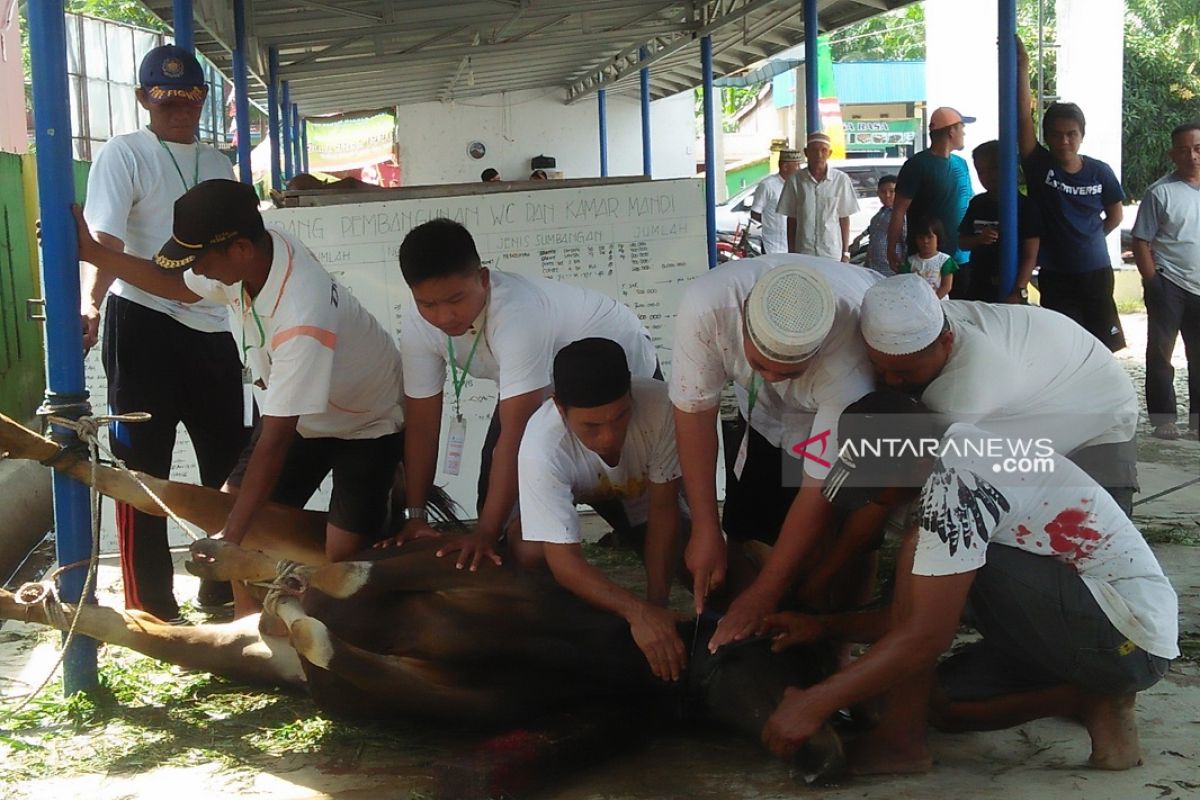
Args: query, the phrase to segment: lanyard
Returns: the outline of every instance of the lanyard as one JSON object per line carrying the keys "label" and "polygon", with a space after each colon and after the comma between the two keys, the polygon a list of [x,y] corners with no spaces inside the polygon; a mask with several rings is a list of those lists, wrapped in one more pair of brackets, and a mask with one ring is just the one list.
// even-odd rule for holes
{"label": "lanyard", "polygon": [[753,373],[748,391],[748,407],[746,419],[747,426],[751,420],[756,401],[761,379],[758,373]]}
{"label": "lanyard", "polygon": [[451,377],[455,398],[455,410],[456,418],[461,420],[460,397],[472,362],[480,340],[484,335],[486,328],[486,314],[485,314],[480,332],[476,335],[465,364],[462,369],[461,374],[458,370],[452,337],[447,336]]}
{"label": "lanyard", "polygon": [[[258,348],[265,348],[266,340],[264,327],[254,305],[254,298],[250,297],[243,284],[242,289],[243,302],[244,306],[249,308],[253,319],[256,324],[260,337]],[[286,240],[282,240],[287,250],[288,260],[287,273],[290,273],[294,255],[290,245]],[[246,344],[244,317],[243,312],[243,323],[241,329],[242,349],[243,355],[252,347]]]}
{"label": "lanyard", "polygon": [[163,140],[159,139],[159,143],[166,152],[171,160],[178,174],[186,192],[193,188],[198,184],[199,159],[200,154],[198,146],[196,147],[194,165],[193,181],[191,186],[188,185],[181,169],[174,155],[168,146]]}

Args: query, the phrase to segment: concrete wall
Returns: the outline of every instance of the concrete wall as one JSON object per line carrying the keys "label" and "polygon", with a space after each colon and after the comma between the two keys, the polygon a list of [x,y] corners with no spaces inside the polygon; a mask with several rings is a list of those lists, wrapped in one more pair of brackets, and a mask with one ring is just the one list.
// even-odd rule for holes
{"label": "concrete wall", "polygon": [[[475,181],[484,168],[495,167],[505,180],[526,179],[530,173],[529,158],[541,154],[555,157],[565,178],[599,176],[599,148],[597,103],[594,95],[574,105],[564,105],[561,90],[496,94],[449,103],[424,103],[399,108],[398,140],[405,185]],[[651,103],[652,165],[654,178],[688,177],[695,173],[694,147],[695,129],[692,93],[686,92]],[[607,102],[609,176],[642,174],[640,100],[637,96],[608,95]],[[466,154],[469,142],[480,141],[488,148],[485,157],[477,161]]]}

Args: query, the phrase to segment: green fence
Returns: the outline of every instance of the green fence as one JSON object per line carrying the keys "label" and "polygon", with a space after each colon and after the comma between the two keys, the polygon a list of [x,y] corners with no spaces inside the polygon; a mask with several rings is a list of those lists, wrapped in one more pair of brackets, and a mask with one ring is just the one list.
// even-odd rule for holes
{"label": "green fence", "polygon": [[[42,296],[37,274],[37,247],[30,235],[23,177],[24,170],[32,167],[33,161],[11,153],[0,153],[0,412],[21,421],[30,418],[42,400],[45,382],[43,333],[40,323],[28,319],[27,300]],[[76,162],[75,177],[77,197],[83,198],[90,164]]]}

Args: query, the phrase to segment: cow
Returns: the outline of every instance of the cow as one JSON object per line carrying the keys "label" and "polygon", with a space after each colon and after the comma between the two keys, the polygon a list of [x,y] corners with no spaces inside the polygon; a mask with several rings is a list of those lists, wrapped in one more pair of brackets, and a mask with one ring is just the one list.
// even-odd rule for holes
{"label": "cow", "polygon": [[[756,739],[789,685],[812,685],[833,670],[832,653],[817,647],[772,654],[767,640],[749,641],[709,654],[706,647],[692,647],[693,660],[679,685],[654,679],[624,620],[591,607],[557,585],[549,574],[504,566],[472,572],[456,569],[453,559],[434,557],[437,540],[423,540],[395,548],[368,550],[352,561],[328,563],[321,545],[323,514],[273,505],[266,507],[240,546],[210,537],[193,543],[187,569],[202,578],[245,581],[264,590],[265,613],[283,622],[277,633],[256,614],[228,623],[173,627],[144,612],[83,604],[76,631],[94,639],[131,648],[156,659],[251,684],[307,690],[322,711],[332,716],[359,718],[414,718],[447,725],[490,726],[499,730],[573,707],[626,705],[715,720]],[[175,512],[209,532],[219,531],[231,502],[228,496],[203,487],[140,476]],[[34,458],[87,482],[93,471],[85,456],[73,453],[0,415],[0,449],[15,457]],[[77,608],[59,599],[50,584],[29,584],[15,594],[0,590],[0,618],[22,620],[66,630]],[[829,780],[844,766],[840,739],[828,725],[798,755],[799,772],[808,779]],[[162,513],[128,474],[104,465],[96,468],[96,485],[106,494],[150,513]],[[680,623],[680,633],[686,644],[711,636],[716,620]]]}

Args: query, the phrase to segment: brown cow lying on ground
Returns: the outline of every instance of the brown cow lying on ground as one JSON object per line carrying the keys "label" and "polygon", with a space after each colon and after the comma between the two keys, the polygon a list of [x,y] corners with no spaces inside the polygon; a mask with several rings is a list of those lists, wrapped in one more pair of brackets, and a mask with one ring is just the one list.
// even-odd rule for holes
{"label": "brown cow lying on ground", "polygon": [[[265,606],[287,625],[287,637],[261,634],[257,615],[226,624],[174,627],[138,611],[122,612],[92,604],[83,608],[77,630],[98,640],[126,646],[160,660],[246,682],[307,689],[322,710],[335,715],[420,718],[451,723],[509,725],[591,702],[657,708],[670,715],[682,709],[728,725],[756,739],[787,686],[814,684],[832,669],[828,653],[817,648],[772,655],[765,640],[724,648],[714,657],[699,646],[681,687],[656,681],[623,620],[586,605],[545,575],[499,568],[472,573],[456,569],[453,560],[433,557],[434,541],[397,550],[367,550],[361,560],[328,564],[312,533],[323,529],[322,515],[274,506],[261,514],[243,548],[210,538],[193,544],[190,570],[204,577],[272,583]],[[230,498],[202,487],[147,479],[176,511],[210,531],[219,529]],[[18,596],[0,591],[0,616],[65,628],[75,610],[37,585]],[[842,767],[839,738],[827,726],[797,757],[805,778],[831,779]],[[0,417],[0,447],[19,457],[48,458],[58,446]],[[111,495],[152,513],[157,509],[127,477],[102,467],[96,481]],[[694,634],[706,640],[715,625],[685,623],[679,630],[687,645]],[[55,466],[83,479],[88,476],[87,462],[66,460]]]}

